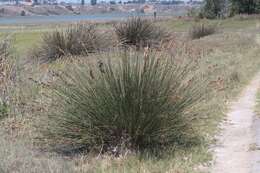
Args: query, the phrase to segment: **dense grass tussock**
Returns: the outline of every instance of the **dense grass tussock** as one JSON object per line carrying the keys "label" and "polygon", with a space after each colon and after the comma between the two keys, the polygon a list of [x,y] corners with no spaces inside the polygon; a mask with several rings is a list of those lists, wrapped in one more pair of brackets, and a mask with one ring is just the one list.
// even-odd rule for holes
{"label": "dense grass tussock", "polygon": [[189,32],[189,35],[191,39],[198,39],[206,36],[211,35],[217,32],[217,29],[215,25],[209,25],[202,23],[198,24],[197,24],[192,27]]}
{"label": "dense grass tussock", "polygon": [[185,139],[194,139],[195,132],[193,131],[192,122],[197,118],[196,111],[193,110],[194,106],[202,99],[204,83],[198,82],[199,78],[189,78],[190,66],[186,66],[176,65],[170,57],[158,59],[162,56],[151,53],[143,55],[135,53],[121,53],[106,61],[100,62],[97,66],[97,70],[90,70],[85,66],[72,70],[61,76],[61,80],[55,88],[53,101],[54,105],[49,118],[47,136],[55,141],[54,143],[60,147],[62,146],[69,150],[82,149],[106,152],[111,152],[115,155],[127,150],[137,150],[150,149],[164,147],[174,144],[186,144]]}
{"label": "dense grass tussock", "polygon": [[8,110],[8,104],[10,101],[9,89],[10,90],[11,90],[13,83],[14,85],[15,75],[15,67],[11,57],[11,41],[7,36],[0,41],[0,119],[6,116],[7,116]]}
{"label": "dense grass tussock", "polygon": [[154,25],[152,21],[147,19],[143,19],[139,17],[134,17],[130,18],[126,21],[114,26],[115,32],[117,36],[120,43],[124,45],[135,46],[138,48],[155,45],[160,43],[163,39],[165,39],[167,35],[165,31],[164,31],[159,27],[155,25]]}
{"label": "dense grass tussock", "polygon": [[44,34],[42,38],[42,42],[33,55],[45,61],[52,61],[64,56],[73,55],[87,55],[90,53],[94,53],[103,49],[107,47],[106,43],[106,39],[103,34],[99,33],[94,25],[80,23],[78,24],[72,25],[64,30],[57,30],[53,32]]}

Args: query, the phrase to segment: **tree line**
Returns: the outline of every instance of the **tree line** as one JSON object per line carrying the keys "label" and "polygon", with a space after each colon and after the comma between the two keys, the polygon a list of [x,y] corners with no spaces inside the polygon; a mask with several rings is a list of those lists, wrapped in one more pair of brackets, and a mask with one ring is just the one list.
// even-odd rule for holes
{"label": "tree line", "polygon": [[225,15],[232,16],[238,14],[259,14],[260,12],[260,0],[204,0],[204,6],[200,15],[207,18],[214,18],[221,17]]}

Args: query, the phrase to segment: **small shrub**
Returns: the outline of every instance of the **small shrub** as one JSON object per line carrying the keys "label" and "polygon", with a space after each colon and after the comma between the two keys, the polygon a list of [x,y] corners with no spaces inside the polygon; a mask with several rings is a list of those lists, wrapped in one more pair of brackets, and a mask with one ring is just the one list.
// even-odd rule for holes
{"label": "small shrub", "polygon": [[234,71],[230,74],[229,78],[231,82],[235,82],[236,83],[240,82],[240,75],[237,71]]}
{"label": "small shrub", "polygon": [[197,116],[193,108],[202,98],[204,83],[197,82],[199,78],[191,78],[189,73],[191,69],[188,65],[182,66],[177,64],[169,57],[165,57],[161,58],[161,55],[150,53],[142,55],[135,53],[121,53],[116,56],[114,55],[106,61],[99,62],[96,70],[90,70],[86,66],[75,68],[62,75],[57,85],[54,90],[53,104],[53,108],[49,116],[48,127],[44,134],[55,143],[56,147],[73,151],[81,149],[119,154],[127,150],[137,150],[150,149],[164,147],[175,144],[187,144],[184,139],[188,136],[192,136],[196,134],[193,130],[192,125]]}
{"label": "small shrub", "polygon": [[0,42],[0,57],[2,61],[8,57],[10,53],[9,51],[10,45],[10,40],[7,38],[3,38]]}
{"label": "small shrub", "polygon": [[5,117],[7,117],[8,113],[8,105],[5,103],[0,103],[0,120]]}
{"label": "small shrub", "polygon": [[23,10],[22,10],[20,15],[22,16],[26,16],[26,12]]}
{"label": "small shrub", "polygon": [[152,21],[138,17],[132,17],[126,21],[114,26],[116,35],[121,43],[121,44],[130,46],[134,46],[138,48],[155,45],[159,43],[166,37],[166,33],[160,28],[158,26],[154,25]]}
{"label": "small shrub", "polygon": [[189,33],[189,34],[192,40],[193,39],[198,39],[206,36],[211,35],[215,33],[216,33],[217,30],[215,25],[207,25],[203,23],[199,23],[201,24],[197,24],[192,27]]}
{"label": "small shrub", "polygon": [[38,49],[33,55],[45,61],[51,61],[55,60],[64,56],[75,55],[87,55],[90,53],[94,53],[106,48],[106,38],[102,34],[98,33],[95,25],[81,24],[74,25],[70,25],[67,29],[63,30],[57,30],[53,32],[45,34],[42,39],[42,43]]}

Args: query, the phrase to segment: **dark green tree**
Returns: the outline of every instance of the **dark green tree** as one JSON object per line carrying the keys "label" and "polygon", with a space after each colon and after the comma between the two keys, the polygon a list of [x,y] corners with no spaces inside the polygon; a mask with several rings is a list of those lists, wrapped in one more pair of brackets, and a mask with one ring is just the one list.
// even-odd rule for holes
{"label": "dark green tree", "polygon": [[202,12],[203,16],[207,18],[212,19],[222,16],[224,8],[225,8],[225,0],[205,0],[204,2],[204,6],[202,10]]}
{"label": "dark green tree", "polygon": [[91,5],[96,5],[97,4],[97,0],[91,0]]}
{"label": "dark green tree", "polygon": [[260,13],[260,0],[230,0],[231,6],[231,14],[255,14]]}

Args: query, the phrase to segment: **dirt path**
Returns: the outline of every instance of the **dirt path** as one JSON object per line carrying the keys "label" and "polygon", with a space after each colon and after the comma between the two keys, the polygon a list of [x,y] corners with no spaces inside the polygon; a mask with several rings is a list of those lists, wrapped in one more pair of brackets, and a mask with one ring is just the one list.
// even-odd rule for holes
{"label": "dirt path", "polygon": [[227,116],[227,122],[223,123],[221,127],[222,131],[218,138],[218,144],[215,148],[215,163],[212,169],[211,173],[259,173],[260,163],[260,156],[259,151],[257,147],[257,137],[256,133],[259,132],[259,126],[255,125],[255,117],[254,108],[256,100],[256,94],[258,89],[260,85],[260,72],[257,75],[248,86],[241,94],[239,98],[236,102],[232,103],[231,108]]}

